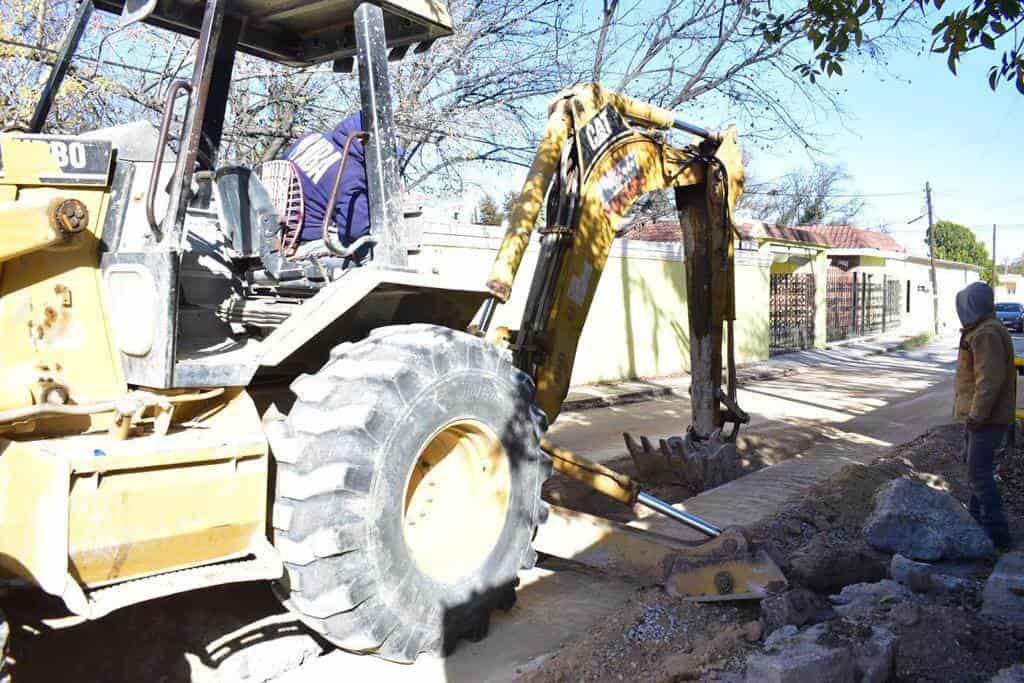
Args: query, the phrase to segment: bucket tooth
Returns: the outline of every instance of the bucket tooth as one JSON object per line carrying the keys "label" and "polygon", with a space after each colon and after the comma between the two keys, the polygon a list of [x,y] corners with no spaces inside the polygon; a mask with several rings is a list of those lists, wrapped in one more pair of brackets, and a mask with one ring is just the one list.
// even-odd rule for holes
{"label": "bucket tooth", "polygon": [[707,438],[696,438],[691,430],[684,435],[659,439],[657,448],[647,436],[640,436],[639,441],[629,433],[623,433],[625,444],[641,478],[649,480],[669,476],[695,491],[700,491],[712,488],[735,478],[740,474],[740,458],[735,443],[723,438],[721,430],[716,430]]}
{"label": "bucket tooth", "polygon": [[623,433],[624,442],[641,478],[650,478],[665,470],[665,466],[658,454],[647,437],[640,437],[640,444],[630,433]]}

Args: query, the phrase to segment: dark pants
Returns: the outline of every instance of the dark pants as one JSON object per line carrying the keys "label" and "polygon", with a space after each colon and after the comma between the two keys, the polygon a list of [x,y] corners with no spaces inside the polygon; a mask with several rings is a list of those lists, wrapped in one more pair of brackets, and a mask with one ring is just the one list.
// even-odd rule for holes
{"label": "dark pants", "polygon": [[971,493],[969,504],[969,512],[982,526],[997,545],[1009,542],[1008,524],[1003,510],[1002,501],[994,479],[995,457],[996,451],[1002,444],[1007,432],[1007,425],[986,425],[975,431],[967,430],[965,436],[965,456]]}

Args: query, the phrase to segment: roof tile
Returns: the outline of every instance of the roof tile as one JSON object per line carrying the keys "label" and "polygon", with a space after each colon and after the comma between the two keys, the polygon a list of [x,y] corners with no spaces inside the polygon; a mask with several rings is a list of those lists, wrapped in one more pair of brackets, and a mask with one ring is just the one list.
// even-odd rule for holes
{"label": "roof tile", "polygon": [[[806,225],[793,227],[756,221],[739,221],[736,226],[741,235],[746,239],[763,238],[823,246],[839,249],[870,249],[902,253],[906,251],[890,234],[843,225]],[[626,239],[648,241],[675,242],[681,241],[682,235],[678,222],[661,220],[635,223],[626,227],[619,237]]]}

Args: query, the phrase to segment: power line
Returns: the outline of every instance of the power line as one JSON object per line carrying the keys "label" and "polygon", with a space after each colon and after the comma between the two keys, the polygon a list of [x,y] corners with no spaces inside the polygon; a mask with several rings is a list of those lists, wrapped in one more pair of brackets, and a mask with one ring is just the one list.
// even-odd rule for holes
{"label": "power line", "polygon": [[[878,193],[835,194],[828,194],[828,198],[853,198],[876,197],[888,197],[918,195],[920,191],[906,192]],[[807,193],[790,193],[771,191],[745,191],[744,194],[751,195],[768,196],[791,197],[800,198],[809,196]]]}
{"label": "power line", "polygon": [[[119,62],[115,62],[107,60],[98,60],[93,57],[84,56],[79,54],[75,56],[76,60],[94,64],[159,76],[163,78],[171,78],[174,74],[166,74],[162,72],[142,67]],[[5,44],[14,47],[53,55],[58,54],[56,50],[50,48],[32,45],[3,38],[0,38],[0,44]],[[44,66],[48,63],[32,59],[28,56],[23,58]]]}

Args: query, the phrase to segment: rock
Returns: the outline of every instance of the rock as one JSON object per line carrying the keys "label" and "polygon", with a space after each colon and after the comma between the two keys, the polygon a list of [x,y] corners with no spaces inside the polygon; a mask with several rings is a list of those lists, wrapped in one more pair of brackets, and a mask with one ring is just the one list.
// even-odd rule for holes
{"label": "rock", "polygon": [[760,640],[764,633],[764,624],[759,620],[754,620],[743,625],[743,632],[745,640],[752,643]]}
{"label": "rock", "polygon": [[871,628],[871,636],[866,640],[854,645],[852,649],[857,679],[860,683],[883,683],[888,680],[892,674],[893,664],[897,639],[891,630],[876,626]]}
{"label": "rock", "polygon": [[1024,664],[1018,664],[1002,669],[991,679],[989,683],[1024,683]]}
{"label": "rock", "polygon": [[875,507],[864,526],[865,539],[870,546],[881,551],[901,554],[910,559],[932,561],[943,559],[977,559],[990,555],[994,549],[992,542],[984,531],[957,500],[947,493],[935,490],[922,483],[899,477],[882,486],[875,495]]}
{"label": "rock", "polygon": [[799,521],[793,520],[789,520],[785,525],[785,529],[788,534],[795,536],[800,536],[803,534],[803,530],[802,526]]}
{"label": "rock", "polygon": [[798,631],[790,625],[773,633],[765,642],[766,659],[748,659],[747,680],[815,681],[854,680],[870,683],[882,683],[891,677],[897,638],[891,630],[878,626],[869,627],[844,620],[820,624]]}
{"label": "rock", "polygon": [[845,587],[838,595],[833,595],[829,598],[832,603],[837,614],[844,617],[861,620],[872,618],[877,610],[888,610],[897,604],[910,598],[912,594],[906,587],[894,581],[887,579],[876,583],[867,583],[857,584]]}
{"label": "rock", "polygon": [[827,536],[819,535],[794,553],[789,560],[789,575],[792,580],[822,593],[828,593],[836,591],[847,585],[865,582],[873,582],[886,578],[888,570],[886,559],[877,555],[867,548],[858,544],[838,543],[829,540]]}
{"label": "rock", "polygon": [[750,657],[747,662],[746,679],[749,683],[771,682],[786,683],[816,683],[820,681],[853,682],[855,678],[855,667],[850,648],[841,643],[828,638],[827,624],[819,624],[799,633],[791,624],[773,633],[765,643],[766,653]]}
{"label": "rock", "polygon": [[854,683],[854,668],[850,651],[845,648],[834,648],[808,642],[800,642],[779,653],[759,655],[750,658],[747,663],[746,680],[751,683],[819,683],[826,680],[832,683]]}
{"label": "rock", "polygon": [[1024,552],[1006,553],[999,561],[986,583],[983,592],[982,614],[988,616],[1024,625]]}
{"label": "rock", "polygon": [[964,590],[970,586],[970,582],[962,578],[942,573],[932,565],[911,560],[899,554],[895,554],[890,564],[890,576],[896,581],[916,592],[923,593],[953,593]]}
{"label": "rock", "polygon": [[823,606],[822,600],[815,594],[809,590],[797,588],[765,598],[761,603],[762,616],[769,630],[777,629],[782,626],[789,625],[801,626],[811,622],[816,614]]}

